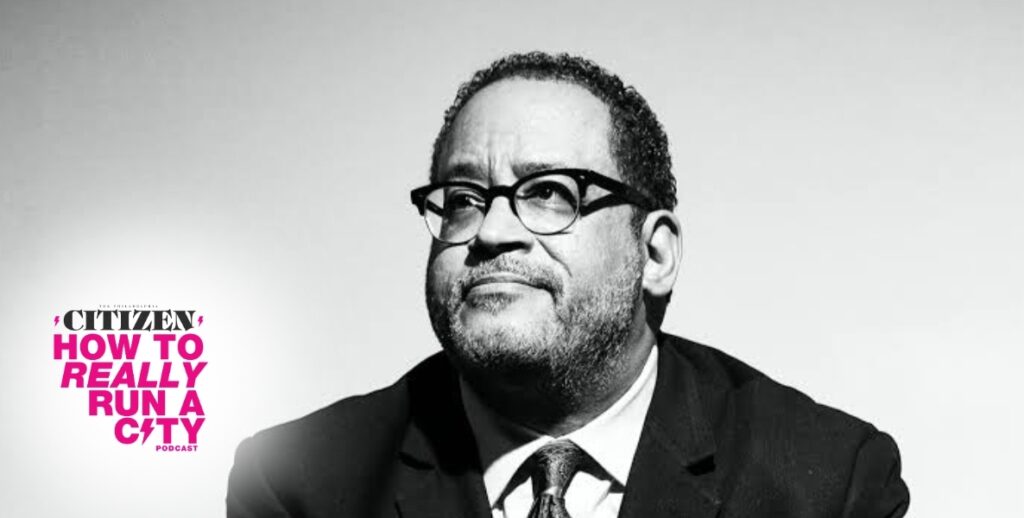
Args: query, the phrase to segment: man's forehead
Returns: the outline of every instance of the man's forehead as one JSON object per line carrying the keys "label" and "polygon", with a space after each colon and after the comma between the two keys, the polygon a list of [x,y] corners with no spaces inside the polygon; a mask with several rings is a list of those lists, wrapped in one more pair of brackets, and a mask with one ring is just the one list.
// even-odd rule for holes
{"label": "man's forehead", "polygon": [[[609,145],[610,114],[606,104],[583,87],[564,81],[513,78],[499,81],[482,89],[468,101],[454,121],[439,164],[442,177],[463,176],[486,176],[497,168],[511,170],[518,176],[543,169],[559,167],[580,167],[606,170],[613,167]],[[618,176],[611,171],[605,173]]]}

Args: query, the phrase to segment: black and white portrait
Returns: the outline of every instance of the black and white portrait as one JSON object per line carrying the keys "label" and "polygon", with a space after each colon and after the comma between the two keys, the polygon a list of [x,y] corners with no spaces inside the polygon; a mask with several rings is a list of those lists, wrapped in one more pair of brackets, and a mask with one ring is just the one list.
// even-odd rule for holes
{"label": "black and white portrait", "polygon": [[[508,518],[551,516],[1010,516],[1020,513],[1023,420],[1016,397],[1024,305],[1024,211],[1021,207],[1024,121],[1024,9],[1019,2],[530,2],[511,4],[458,2],[29,2],[0,2],[0,417],[0,514],[7,516],[490,516]],[[113,418],[87,415],[84,396],[62,389],[51,345],[55,313],[118,303],[193,310],[204,316],[203,427],[195,451],[163,452],[110,440]]]}

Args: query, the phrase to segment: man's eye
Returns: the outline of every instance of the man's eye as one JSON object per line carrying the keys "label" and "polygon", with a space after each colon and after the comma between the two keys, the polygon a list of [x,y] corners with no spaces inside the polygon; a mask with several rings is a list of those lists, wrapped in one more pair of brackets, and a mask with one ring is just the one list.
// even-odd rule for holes
{"label": "man's eye", "polygon": [[549,199],[553,197],[558,195],[557,188],[549,185],[545,185],[536,189],[534,196],[543,199]]}
{"label": "man's eye", "polygon": [[562,203],[575,204],[575,195],[570,189],[561,183],[553,182],[544,182],[530,186],[519,195],[519,199],[530,201],[539,201],[551,203]]}
{"label": "man's eye", "polygon": [[448,196],[445,204],[448,210],[461,210],[474,209],[483,205],[483,201],[479,195],[471,191],[460,191],[458,192],[450,193]]}

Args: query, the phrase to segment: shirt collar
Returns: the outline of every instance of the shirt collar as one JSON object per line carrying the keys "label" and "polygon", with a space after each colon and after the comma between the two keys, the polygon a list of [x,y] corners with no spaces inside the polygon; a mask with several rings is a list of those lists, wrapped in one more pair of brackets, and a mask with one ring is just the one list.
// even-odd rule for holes
{"label": "shirt collar", "polygon": [[[582,427],[562,437],[573,441],[591,456],[622,487],[626,484],[647,411],[653,396],[656,379],[658,348],[653,347],[640,374],[628,390],[604,412]],[[521,465],[540,447],[556,439],[510,421],[491,410],[461,379],[460,388],[468,421],[475,437],[482,466],[484,470],[483,477],[491,507],[495,506],[504,495],[512,478]]]}

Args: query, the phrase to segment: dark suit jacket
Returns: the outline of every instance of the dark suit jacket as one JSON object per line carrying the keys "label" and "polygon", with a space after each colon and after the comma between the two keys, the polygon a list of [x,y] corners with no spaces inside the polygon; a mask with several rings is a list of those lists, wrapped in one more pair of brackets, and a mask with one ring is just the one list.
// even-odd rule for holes
{"label": "dark suit jacket", "polygon": [[[736,517],[902,517],[909,503],[908,491],[900,476],[899,453],[892,439],[869,424],[834,409],[819,405],[798,391],[779,384],[741,362],[717,350],[669,335],[660,335],[657,383],[624,494],[620,517],[678,516],[687,518]],[[303,418],[261,432],[241,443],[230,475],[227,499],[227,517],[490,517],[474,440],[461,405],[456,374],[442,353],[425,360],[391,387],[363,396],[347,398]]]}

